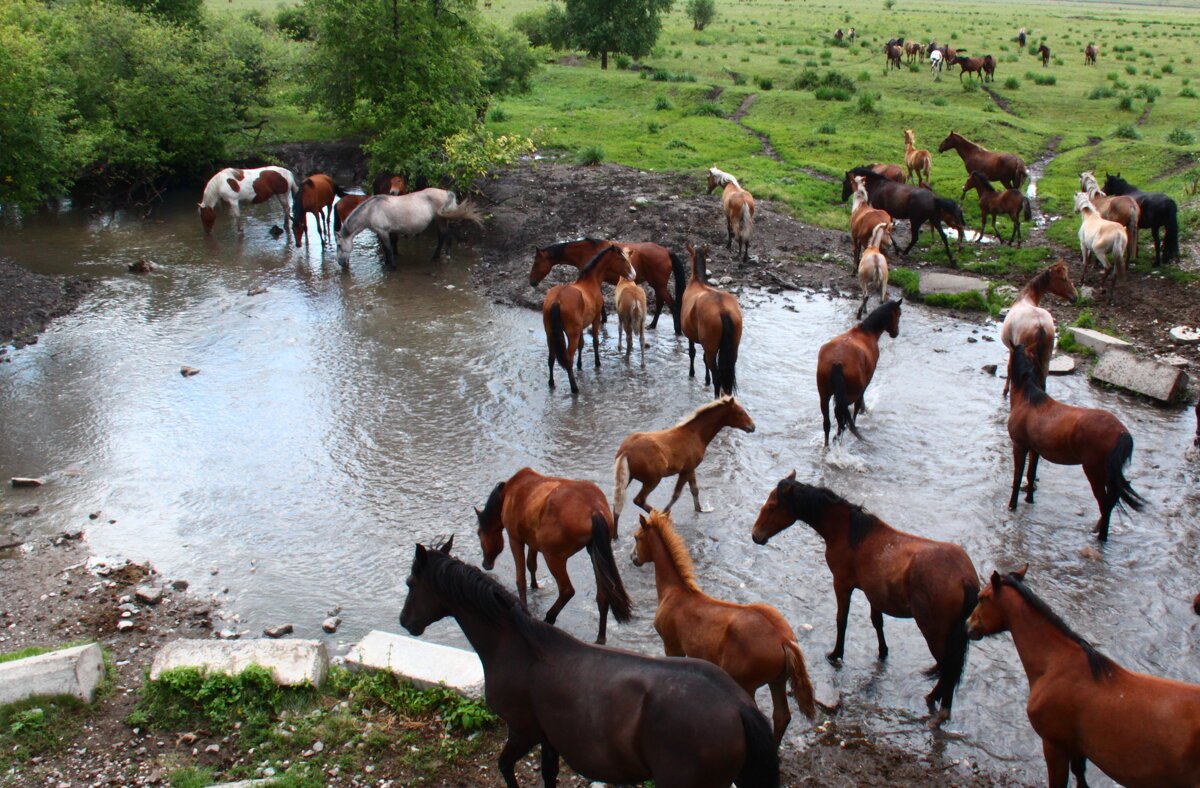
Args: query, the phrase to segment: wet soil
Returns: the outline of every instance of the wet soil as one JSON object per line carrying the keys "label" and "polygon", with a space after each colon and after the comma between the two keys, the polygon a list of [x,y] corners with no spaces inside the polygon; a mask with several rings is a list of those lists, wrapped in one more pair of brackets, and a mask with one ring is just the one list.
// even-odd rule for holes
{"label": "wet soil", "polygon": [[[51,319],[71,312],[94,284],[93,280],[81,277],[57,278],[36,274],[11,261],[0,260],[0,346],[9,344],[18,348],[37,341],[37,335]],[[0,358],[6,350],[0,347]]]}

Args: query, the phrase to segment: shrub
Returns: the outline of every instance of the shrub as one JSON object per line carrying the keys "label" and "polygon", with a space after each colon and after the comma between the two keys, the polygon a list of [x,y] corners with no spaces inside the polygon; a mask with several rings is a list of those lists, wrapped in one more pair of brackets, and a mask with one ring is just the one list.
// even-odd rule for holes
{"label": "shrub", "polygon": [[842,88],[827,87],[823,86],[816,89],[814,95],[817,100],[822,101],[849,101],[852,93]]}
{"label": "shrub", "polygon": [[654,108],[659,111],[669,110],[673,108],[671,101],[664,95],[656,96]]}
{"label": "shrub", "polygon": [[948,100],[943,96],[936,96],[930,101],[934,106],[938,106],[940,107],[947,106]]}
{"label": "shrub", "polygon": [[1149,103],[1154,103],[1157,97],[1161,95],[1161,90],[1153,85],[1143,84],[1137,87],[1134,91],[1134,95],[1143,98]]}
{"label": "shrub", "polygon": [[510,119],[508,114],[502,107],[495,107],[489,114],[489,119],[495,123],[502,123]]}
{"label": "shrub", "polygon": [[627,54],[618,54],[615,58],[615,65],[618,70],[628,70],[632,64],[632,60]]}
{"label": "shrub", "polygon": [[604,148],[598,145],[590,145],[580,150],[578,157],[578,161],[581,165],[590,166],[597,165],[603,162],[606,154]]}
{"label": "shrub", "polygon": [[1132,65],[1125,65],[1125,72],[1129,75],[1137,75],[1137,70],[1136,66]]}
{"label": "shrub", "polygon": [[275,25],[280,34],[292,40],[301,41],[307,41],[312,39],[314,30],[310,9],[304,4],[297,5],[281,5],[278,9],[275,16]]}
{"label": "shrub", "polygon": [[825,122],[816,129],[817,134],[829,135],[833,135],[837,134],[837,126],[831,122]]}
{"label": "shrub", "polygon": [[773,89],[773,80],[769,77],[759,77],[756,81],[760,89],[767,91]]}
{"label": "shrub", "polygon": [[1165,74],[1174,74],[1174,69],[1172,64],[1168,63],[1169,64],[1164,64],[1161,68],[1161,72]]}
{"label": "shrub", "polygon": [[724,117],[724,113],[720,106],[711,102],[705,102],[688,110],[686,114],[690,116],[701,116]]}
{"label": "shrub", "polygon": [[1191,86],[1186,86],[1182,88],[1179,94],[1180,97],[1191,98],[1197,98],[1197,93]]}
{"label": "shrub", "polygon": [[1117,138],[1135,140],[1141,139],[1141,135],[1136,126],[1130,123],[1122,123],[1115,130],[1113,135]]}
{"label": "shrub", "polygon": [[526,12],[518,14],[513,18],[512,27],[527,36],[531,47],[548,46],[557,51],[567,48],[571,39],[571,35],[565,11],[559,4],[551,3],[547,9]]}
{"label": "shrub", "polygon": [[1004,83],[1004,87],[1009,90],[1015,90],[1019,89],[1021,83],[1017,78],[1013,77],[1008,77]]}
{"label": "shrub", "polygon": [[1122,96],[1117,103],[1117,109],[1124,111],[1133,111],[1133,101],[1131,96]]}
{"label": "shrub", "polygon": [[859,114],[872,114],[877,111],[875,97],[870,94],[863,94],[858,97],[857,107]]}
{"label": "shrub", "polygon": [[1056,85],[1056,77],[1052,74],[1034,74],[1033,79],[1034,83],[1040,86],[1051,86]]}
{"label": "shrub", "polygon": [[871,81],[871,76],[870,72],[866,71],[861,71],[857,77],[857,81],[861,83],[866,83]]}
{"label": "shrub", "polygon": [[1097,100],[1109,98],[1115,96],[1115,91],[1106,87],[1096,87],[1088,95],[1088,100]]}
{"label": "shrub", "polygon": [[1169,143],[1182,146],[1189,146],[1195,144],[1196,139],[1194,135],[1186,129],[1181,127],[1177,127],[1170,132],[1166,138]]}

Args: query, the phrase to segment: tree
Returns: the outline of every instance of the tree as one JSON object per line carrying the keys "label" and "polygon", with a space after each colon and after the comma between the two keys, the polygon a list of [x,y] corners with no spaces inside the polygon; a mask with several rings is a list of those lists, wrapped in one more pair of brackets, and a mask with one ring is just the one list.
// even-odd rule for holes
{"label": "tree", "polygon": [[714,0],[689,0],[686,7],[687,15],[693,20],[693,29],[697,31],[701,31],[714,20],[716,11]]}
{"label": "tree", "polygon": [[602,69],[606,69],[610,52],[623,53],[635,58],[642,57],[650,52],[657,40],[662,25],[660,15],[670,10],[673,0],[566,0],[568,25],[576,44],[592,55],[600,55]]}

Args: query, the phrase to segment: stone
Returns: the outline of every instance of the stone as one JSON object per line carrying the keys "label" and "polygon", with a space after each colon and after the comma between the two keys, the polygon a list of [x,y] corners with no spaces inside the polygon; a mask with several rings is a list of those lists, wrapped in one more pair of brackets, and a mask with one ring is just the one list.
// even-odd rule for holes
{"label": "stone", "polygon": [[1173,340],[1183,343],[1191,343],[1200,342],[1200,328],[1191,326],[1181,326],[1172,327],[1169,332]]}
{"label": "stone", "polygon": [[341,622],[341,618],[337,616],[332,616],[324,620],[322,624],[322,629],[327,633],[331,634],[336,632]]}
{"label": "stone", "polygon": [[1182,368],[1188,366],[1189,362],[1187,359],[1175,354],[1157,356],[1157,359],[1161,362],[1170,366]]}
{"label": "stone", "polygon": [[1103,353],[1091,372],[1092,379],[1138,393],[1164,403],[1174,403],[1186,395],[1188,376],[1182,370],[1153,360],[1143,359],[1126,350],[1112,349]]}
{"label": "stone", "polygon": [[816,703],[820,708],[828,713],[833,713],[837,711],[841,703],[841,696],[839,691],[826,681],[819,679],[814,684],[814,699]]}
{"label": "stone", "polygon": [[324,680],[328,670],[329,660],[324,644],[315,640],[280,640],[252,639],[233,641],[182,639],[167,644],[155,655],[150,672],[150,680],[156,680],[165,671],[182,667],[196,668],[206,672],[238,674],[251,665],[258,665],[270,671],[278,685],[290,686],[308,683],[318,687]]}
{"label": "stone", "polygon": [[1050,375],[1065,375],[1073,373],[1076,367],[1076,362],[1074,358],[1068,355],[1059,355],[1052,358],[1049,364],[1048,370]]}
{"label": "stone", "polygon": [[974,291],[986,296],[988,289],[988,281],[981,278],[931,271],[921,271],[919,281],[919,291],[922,295],[939,294],[957,294]]}
{"label": "stone", "polygon": [[128,266],[128,271],[134,273],[143,274],[151,272],[154,268],[151,262],[144,258],[142,258]]}
{"label": "stone", "polygon": [[189,582],[186,580],[174,580],[170,585],[173,590],[180,591],[186,591],[189,587]]}
{"label": "stone", "polygon": [[1099,331],[1069,325],[1068,329],[1078,343],[1100,354],[1111,348],[1128,348],[1132,347],[1130,343]]}
{"label": "stone", "polygon": [[989,375],[994,376],[997,374],[998,366],[997,364],[987,364],[980,368],[982,372]]}
{"label": "stone", "polygon": [[183,377],[191,377],[199,374],[200,370],[189,366],[181,366],[180,373]]}
{"label": "stone", "polygon": [[269,290],[264,286],[258,286],[251,289],[247,291],[247,295],[252,297],[266,293]]}
{"label": "stone", "polygon": [[40,511],[40,505],[34,504],[18,509],[16,514],[21,517],[29,517],[38,514]]}
{"label": "stone", "polygon": [[346,665],[352,668],[386,670],[408,679],[420,687],[434,687],[442,684],[464,696],[477,699],[483,697],[484,677],[482,665],[477,655],[471,652],[377,630],[373,630],[351,649],[345,658]]}
{"label": "stone", "polygon": [[44,480],[40,478],[28,477],[11,477],[11,484],[13,488],[22,488],[39,487],[44,484]]}
{"label": "stone", "polygon": [[276,639],[292,633],[294,630],[293,624],[285,624],[278,626],[264,629],[263,633],[265,637]]}
{"label": "stone", "polygon": [[103,654],[99,645],[94,643],[55,651],[23,659],[0,663],[0,706],[38,696],[68,695],[89,703],[94,700],[97,688],[104,676]]}
{"label": "stone", "polygon": [[135,627],[133,621],[127,618],[123,618],[117,622],[116,627],[117,631],[122,633],[130,631]]}
{"label": "stone", "polygon": [[147,605],[157,605],[162,601],[163,595],[163,591],[160,587],[144,586],[140,586],[135,589],[134,597],[139,601]]}

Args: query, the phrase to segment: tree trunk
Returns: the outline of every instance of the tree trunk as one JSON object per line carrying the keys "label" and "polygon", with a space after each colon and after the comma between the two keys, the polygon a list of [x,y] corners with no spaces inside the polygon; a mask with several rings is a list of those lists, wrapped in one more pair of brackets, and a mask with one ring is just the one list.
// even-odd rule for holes
{"label": "tree trunk", "polygon": [[601,54],[602,62],[602,70],[606,70],[608,65],[608,54],[607,50],[603,50]]}

